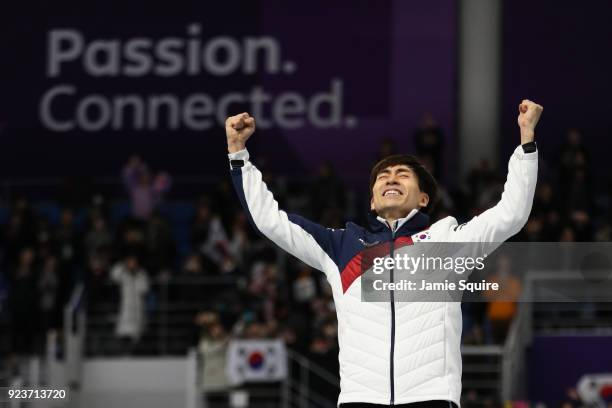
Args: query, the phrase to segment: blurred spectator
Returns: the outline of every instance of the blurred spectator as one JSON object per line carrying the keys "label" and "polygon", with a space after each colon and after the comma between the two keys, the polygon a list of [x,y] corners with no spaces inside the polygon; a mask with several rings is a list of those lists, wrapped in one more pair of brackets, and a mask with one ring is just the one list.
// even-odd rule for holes
{"label": "blurred spectator", "polygon": [[481,405],[478,400],[479,399],[477,391],[474,389],[464,389],[462,397],[461,406],[465,408],[477,408],[475,407],[481,408]]}
{"label": "blurred spectator", "polygon": [[167,221],[156,210],[153,214],[146,227],[147,265],[146,265],[151,273],[156,274],[163,271],[168,273],[169,269],[174,266],[173,262],[176,250],[170,227]]}
{"label": "blurred spectator", "polygon": [[396,141],[389,137],[385,137],[387,138],[382,139],[379,147],[378,154],[376,160],[377,162],[387,157],[398,153]]}
{"label": "blurred spectator", "polygon": [[286,300],[280,296],[280,283],[278,266],[276,263],[258,262],[252,267],[250,279],[247,289],[247,305],[254,313],[254,320],[260,320],[269,323],[275,322],[277,317],[277,313],[281,303]]}
{"label": "blurred spectator", "polygon": [[331,319],[335,319],[335,310],[333,307],[333,303],[334,302],[330,303],[330,299],[324,296],[322,296],[313,299],[310,304],[311,325],[313,329],[317,330],[321,328],[325,323]]}
{"label": "blurred spectator", "polygon": [[566,390],[566,401],[562,403],[562,405],[568,408],[578,408],[584,406],[583,402],[581,400],[576,388],[571,387],[567,389]]}
{"label": "blurred spectator", "polygon": [[129,254],[133,254],[141,258],[147,255],[147,245],[145,232],[142,223],[136,222],[129,220],[119,229],[118,253],[120,257],[124,257]]}
{"label": "blurred spectator", "polygon": [[455,198],[451,194],[448,189],[440,185],[439,188],[437,198],[437,202],[433,203],[432,210],[430,214],[432,219],[441,219],[451,215],[451,212],[456,215],[457,210],[455,206]]}
{"label": "blurred spectator", "polygon": [[469,188],[471,194],[475,197],[479,196],[495,178],[495,174],[493,170],[489,161],[485,159],[481,159],[478,163],[470,172],[467,179],[468,184]]}
{"label": "blurred spectator", "polygon": [[[487,325],[487,309],[488,307],[486,295],[480,290],[470,294],[468,300],[461,303],[461,307],[463,320],[462,343],[467,344],[480,345],[485,343],[488,339],[485,332]],[[486,277],[487,268],[482,271],[473,271],[471,279],[475,281]]]}
{"label": "blurred spectator", "polygon": [[37,309],[38,299],[38,295],[35,268],[35,254],[33,248],[27,247],[21,250],[18,263],[10,273],[10,279],[11,279],[8,305],[10,313],[10,332],[12,336],[12,351],[18,355],[30,355],[34,350],[34,343],[39,314]]}
{"label": "blurred spectator", "polygon": [[95,214],[92,218],[92,223],[91,228],[87,233],[85,237],[85,244],[87,251],[87,255],[90,257],[96,255],[104,255],[109,256],[113,241],[112,235],[108,228],[107,223],[103,216],[100,214]]}
{"label": "blurred spectator", "polygon": [[187,307],[191,307],[197,309],[201,304],[210,302],[210,298],[217,289],[213,286],[203,286],[199,284],[204,276],[205,270],[200,255],[196,253],[192,253],[187,256],[183,263],[181,271],[181,277],[184,283],[180,285],[176,285],[176,288],[171,287],[172,291],[171,296],[179,301]]}
{"label": "blurred spectator", "polygon": [[333,228],[340,229],[344,228],[345,224],[345,220],[344,215],[345,211],[339,208],[327,208],[323,213],[320,219],[320,223],[328,228]]}
{"label": "blurred spectator", "polygon": [[[337,373],[339,369],[338,356],[338,349],[336,339],[322,333],[314,337],[310,345],[308,356],[311,361],[319,366],[324,368],[327,372]],[[313,376],[311,379],[313,389],[316,389],[319,394],[332,401],[336,400],[338,395],[338,388],[325,380],[317,376]],[[334,333],[334,329],[331,327],[330,332]]]}
{"label": "blurred spectator", "polygon": [[559,153],[559,171],[560,179],[562,182],[573,175],[577,168],[584,168],[588,167],[590,159],[589,152],[582,142],[582,135],[577,129],[572,128],[567,131],[565,143],[561,147]]}
{"label": "blurred spectator", "polygon": [[565,225],[561,228],[560,233],[558,239],[559,242],[575,242],[575,233],[571,225]]}
{"label": "blurred spectator", "polygon": [[313,300],[317,293],[316,282],[313,276],[311,268],[305,265],[300,271],[297,277],[293,283],[293,298],[297,304],[311,303],[309,302]]}
{"label": "blurred spectator", "polygon": [[[240,203],[236,198],[236,193],[230,178],[223,178],[217,182],[210,192],[210,198],[213,203],[223,203],[215,208],[222,220],[224,225],[231,225],[235,216],[243,213]],[[208,194],[200,199],[208,200]]]}
{"label": "blurred spectator", "polygon": [[560,196],[564,198],[562,202],[562,215],[573,230],[573,241],[587,241],[593,238],[591,218],[595,208],[594,201],[594,195],[590,171],[590,154],[582,142],[580,132],[575,129],[569,129],[567,134],[566,141],[562,146],[559,153]]}
{"label": "blurred spectator", "polygon": [[253,249],[253,244],[250,237],[250,227],[245,212],[240,212],[234,216],[234,221],[232,227],[232,233],[231,240],[228,244],[228,250],[237,266],[244,270],[246,262],[250,253]]}
{"label": "blurred spectator", "polygon": [[111,271],[111,279],[119,285],[121,293],[119,313],[117,319],[116,330],[116,334],[122,341],[124,350],[131,351],[140,338],[144,331],[145,325],[145,296],[149,289],[149,281],[146,272],[141,268],[139,260],[136,256],[132,255],[125,258],[125,259],[114,266]]}
{"label": "blurred spectator", "polygon": [[193,253],[188,255],[185,260],[183,264],[182,272],[183,276],[194,277],[198,277],[203,275],[204,269],[202,264],[201,257],[197,253]]}
{"label": "blurred spectator", "polygon": [[497,204],[503,191],[504,181],[498,174],[490,170],[488,161],[484,160],[480,162],[480,167],[474,170],[471,174],[474,178],[470,180],[471,184],[471,197],[473,201],[471,206],[472,212],[470,218],[488,209]]}
{"label": "blurred spectator", "polygon": [[532,214],[542,215],[547,214],[558,211],[558,203],[554,194],[553,185],[549,182],[544,180],[539,182],[537,186],[532,209]]}
{"label": "blurred spectator", "polygon": [[18,262],[21,251],[25,247],[34,245],[36,238],[36,218],[34,213],[30,207],[28,201],[21,197],[16,199],[11,209],[7,225],[5,226],[2,239],[5,250],[5,262],[10,265]]}
{"label": "blurred spectator", "polygon": [[592,213],[593,207],[592,197],[593,197],[591,182],[588,176],[587,169],[581,167],[575,169],[573,173],[568,176],[564,181],[563,187],[561,191],[562,196],[565,197],[564,205],[565,215],[577,210]]}
{"label": "blurred spectator", "polygon": [[150,217],[161,202],[164,194],[168,192],[171,187],[171,179],[168,173],[162,172],[153,177],[146,163],[138,156],[132,156],[121,172],[124,185],[130,195],[132,210],[132,215],[137,219],[142,220],[146,220]]}
{"label": "blurred spectator", "polygon": [[479,345],[485,343],[485,335],[484,330],[486,317],[487,305],[486,301],[473,301],[462,303],[463,322],[462,343],[465,344],[470,344]]}
{"label": "blurred spectator", "polygon": [[6,316],[7,310],[7,303],[9,291],[8,277],[2,261],[2,254],[0,251],[0,318]]}
{"label": "blurred spectator", "polygon": [[108,274],[109,260],[98,253],[93,253],[88,259],[87,271],[85,281],[89,307],[105,301],[111,301],[115,299],[109,298],[109,296],[106,284],[109,278]]}
{"label": "blurred spectator", "polygon": [[71,280],[73,278],[79,263],[83,260],[81,248],[82,242],[82,237],[80,233],[77,229],[75,223],[73,210],[65,208],[61,211],[59,224],[55,232],[54,240],[57,247],[57,252],[59,264],[59,268],[63,269],[69,272]]}
{"label": "blurred spectator", "polygon": [[497,258],[497,267],[496,272],[487,278],[487,282],[494,282],[499,284],[499,290],[494,291],[492,290],[485,292],[485,296],[489,299],[487,310],[487,316],[490,321],[493,341],[496,344],[503,344],[510,325],[517,311],[516,301],[519,299],[521,291],[521,284],[517,277],[512,275],[511,264],[511,260],[507,255],[503,254]]}
{"label": "blurred spectator", "polygon": [[215,316],[215,320],[209,323],[204,319],[201,319],[202,333],[198,348],[203,361],[201,378],[203,390],[208,404],[213,405],[226,406],[227,402],[227,392],[230,388],[230,383],[226,373],[226,354],[229,338],[223,327]]}
{"label": "blurred spectator", "polygon": [[442,158],[445,141],[444,135],[441,129],[436,122],[432,114],[427,111],[423,116],[420,124],[414,134],[415,147],[417,155],[421,160],[430,162],[432,165],[432,173],[437,180],[441,180],[442,172]]}
{"label": "blurred spectator", "polygon": [[50,225],[46,218],[40,218],[38,222],[38,229],[36,235],[36,241],[35,250],[40,258],[45,258],[54,255],[57,251],[56,244],[54,240],[55,236],[53,230]]}
{"label": "blurred spectator", "polygon": [[336,175],[330,163],[326,162],[319,166],[318,172],[317,176],[313,182],[310,191],[310,202],[311,208],[314,212],[314,218],[321,221],[322,214],[329,209],[338,210],[344,212],[346,208],[346,189]]}
{"label": "blurred spectator", "polygon": [[540,237],[542,241],[555,241],[559,232],[561,219],[559,204],[554,192],[553,185],[547,181],[542,181],[537,185],[532,212],[530,219],[538,218],[542,224],[541,235]]}
{"label": "blurred spectator", "polygon": [[581,210],[574,210],[569,216],[569,220],[574,232],[574,240],[578,242],[582,242],[591,241],[593,238],[593,234],[591,221],[591,217],[588,212]]}
{"label": "blurred spectator", "polygon": [[208,199],[201,199],[196,210],[196,214],[191,229],[191,242],[193,247],[203,256],[204,262],[209,264],[211,270],[217,269],[223,272],[230,272],[236,267],[229,251],[229,244],[226,232],[219,216],[213,213]]}
{"label": "blurred spectator", "polygon": [[542,217],[538,216],[530,217],[522,232],[521,241],[528,242],[538,242],[545,241],[544,229],[544,225]]}
{"label": "blurred spectator", "polygon": [[12,213],[20,216],[22,222],[22,226],[25,231],[30,234],[33,234],[35,230],[37,217],[29,202],[24,196],[19,196],[15,199],[12,210]]}
{"label": "blurred spectator", "polygon": [[39,306],[40,310],[40,322],[43,335],[59,327],[61,309],[60,304],[61,298],[60,277],[58,273],[57,258],[50,256],[44,259],[40,275],[38,279]]}
{"label": "blurred spectator", "polygon": [[602,224],[597,230],[595,234],[595,241],[602,242],[608,242],[612,241],[612,228],[610,224],[606,222],[606,223]]}

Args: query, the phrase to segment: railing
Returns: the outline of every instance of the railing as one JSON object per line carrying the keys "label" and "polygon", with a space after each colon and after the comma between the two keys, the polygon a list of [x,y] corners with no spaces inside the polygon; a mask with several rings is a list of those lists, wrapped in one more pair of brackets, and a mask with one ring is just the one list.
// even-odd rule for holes
{"label": "railing", "polygon": [[502,350],[501,346],[497,345],[465,345],[461,346],[462,362],[462,381],[463,389],[476,391],[477,399],[474,403],[484,402],[488,398],[497,398],[501,384],[501,372]]}
{"label": "railing", "polygon": [[80,372],[82,363],[83,347],[86,334],[86,320],[83,308],[84,292],[84,285],[81,283],[76,286],[64,311],[65,367],[65,381],[70,386],[78,386],[80,379]]}
{"label": "railing", "polygon": [[[550,292],[541,291],[544,289],[550,290],[552,282],[556,285],[565,284],[571,288],[571,293],[580,299],[588,299],[589,291],[593,290],[593,286],[584,288],[581,284],[585,284],[585,276],[580,271],[566,270],[556,270],[552,271],[531,271],[525,275],[524,288],[516,317],[511,325],[503,351],[504,357],[501,396],[503,400],[513,400],[522,399],[526,396],[525,383],[526,364],[525,357],[525,348],[532,342],[533,332],[537,329],[535,319],[535,308],[551,303]],[[587,332],[591,334],[610,334],[611,330],[608,322],[601,327],[602,321],[601,316],[590,319],[580,318],[570,319],[565,322],[561,316],[556,323],[562,326],[557,329],[548,329],[549,331],[553,330],[557,333],[569,333],[574,334]],[[579,302],[570,302],[571,298],[566,298],[566,302],[560,303],[552,302],[551,307],[555,314],[568,310],[576,312]],[[592,305],[593,309],[604,310],[602,304]],[[604,309],[610,312],[610,318],[612,319],[609,303]]]}
{"label": "railing", "polygon": [[[82,305],[84,289],[83,284],[78,284],[73,291],[71,297],[64,310],[64,343],[65,363],[57,361],[58,335],[48,335],[46,339],[46,347],[44,359],[39,356],[34,356],[18,361],[18,375],[10,379],[7,385],[12,389],[35,388],[42,386],[55,389],[70,386],[78,386],[82,356],[82,346],[85,333],[85,320]],[[7,406],[11,408],[30,407],[39,407],[46,406],[43,400],[25,403],[18,399],[11,399]],[[64,406],[62,401],[59,406]]]}
{"label": "railing", "polygon": [[[566,272],[532,272],[526,276],[523,293],[518,309],[518,313],[511,326],[505,344],[501,346],[462,346],[461,351],[464,358],[483,356],[502,360],[499,384],[495,386],[502,400],[513,400],[524,397],[525,349],[532,337],[532,328],[533,302],[543,300],[537,297],[536,288],[538,284],[551,281],[581,279],[583,275]],[[321,395],[312,385],[313,378],[339,390],[339,378],[295,351],[288,351],[289,366],[294,368],[283,385],[275,390],[283,407],[332,407],[336,402],[329,397]],[[156,331],[156,354],[162,354],[168,351],[168,341],[171,325],[176,324],[192,325],[191,317],[186,320],[171,316],[172,311],[182,312],[185,305],[170,302],[169,296],[170,286],[236,286],[239,280],[234,276],[204,277],[196,279],[174,278],[169,281],[161,279],[153,282],[159,297],[156,309],[158,316]],[[81,284],[74,291],[65,311],[66,369],[68,384],[78,385],[79,367],[83,350],[83,340],[85,336],[85,315],[82,308],[84,291]],[[463,373],[470,371],[467,364]],[[192,394],[191,401],[198,400]],[[489,382],[498,380],[492,377]],[[107,286],[116,286],[109,282]],[[490,388],[490,384],[485,385]]]}
{"label": "railing", "polygon": [[[184,277],[174,277],[169,280],[157,279],[153,281],[151,290],[156,293],[157,299],[153,318],[148,331],[150,343],[155,345],[154,355],[165,354],[171,351],[169,343],[171,328],[183,326],[193,327],[193,312],[202,309],[196,304],[172,301],[171,296],[173,289],[189,288],[208,287],[210,292],[217,292],[224,287],[237,287],[240,281],[237,276],[229,275],[227,276],[203,277],[192,279]],[[281,387],[273,387],[267,390],[250,391],[250,397],[256,399],[274,398],[283,407],[309,407],[331,408],[336,406],[337,392],[333,398],[321,395],[313,386],[314,381],[326,384],[329,388],[339,391],[339,378],[299,353],[287,350],[288,367],[293,367]],[[104,327],[105,334],[95,328],[96,324],[95,319],[101,319],[103,316],[91,316],[87,325],[91,328],[88,336],[101,336],[114,337],[114,323],[119,304],[105,303],[97,306],[107,318],[112,314],[112,321],[99,322],[99,328]],[[198,408],[201,404],[198,376],[199,371],[193,357],[194,350],[180,352],[187,355],[189,376],[187,394],[188,407]],[[118,285],[108,281],[103,287],[110,288]],[[106,350],[102,347],[96,350],[108,355],[111,350]],[[256,402],[248,406],[257,406]],[[188,350],[191,345],[185,345]]]}
{"label": "railing", "polygon": [[[264,407],[301,408],[335,408],[339,389],[339,380],[338,376],[308,359],[307,357],[295,351],[288,349],[286,354],[288,371],[287,376],[280,386],[276,383],[271,383],[269,387],[264,384],[256,389],[242,388],[227,390],[227,395],[235,397],[242,396],[249,408]],[[227,408],[225,404],[210,404],[202,403],[204,392],[201,388],[202,381],[201,374],[201,365],[207,361],[197,358],[195,349],[191,349],[188,353],[187,366],[188,371],[187,392],[187,408]],[[335,390],[335,395],[322,395],[320,389],[315,390],[313,386],[315,380]]]}
{"label": "railing", "polygon": [[339,391],[340,384],[338,376],[334,375],[324,368],[311,361],[306,357],[294,351],[288,349],[289,367],[293,361],[299,366],[297,376],[289,371],[284,390],[285,396],[285,402],[284,407],[292,407],[307,408],[312,407],[331,408],[335,407],[337,398],[331,401],[327,398],[314,391],[310,385],[313,377],[324,382],[329,386]]}
{"label": "railing", "polygon": [[[39,386],[41,377],[41,362],[39,357],[35,356],[21,360],[19,366],[19,375],[13,377],[7,385],[9,389],[35,388]],[[20,408],[25,405],[20,399],[14,398],[9,400],[8,403],[5,399],[7,395],[3,395],[1,401],[7,402],[8,408]]]}
{"label": "railing", "polygon": [[[232,274],[224,276],[214,276],[157,278],[152,280],[147,305],[147,325],[135,352],[139,354],[164,355],[184,355],[192,344],[189,341],[194,329],[194,318],[196,313],[209,307],[210,296],[218,293],[224,288],[237,291],[241,278]],[[87,325],[89,329],[86,352],[90,355],[112,355],[118,353],[115,331],[115,325],[119,310],[119,285],[109,281],[97,289],[109,294],[102,303],[88,305],[88,316]],[[198,299],[189,301],[179,297],[186,290],[199,295]],[[116,295],[114,300],[111,293]]]}
{"label": "railing", "polygon": [[502,383],[501,390],[501,397],[502,401],[522,399],[526,396],[525,384],[524,382],[526,371],[525,348],[531,341],[532,336],[531,332],[532,324],[532,305],[531,303],[533,288],[528,278],[527,283],[521,296],[517,314],[510,327],[503,349]]}

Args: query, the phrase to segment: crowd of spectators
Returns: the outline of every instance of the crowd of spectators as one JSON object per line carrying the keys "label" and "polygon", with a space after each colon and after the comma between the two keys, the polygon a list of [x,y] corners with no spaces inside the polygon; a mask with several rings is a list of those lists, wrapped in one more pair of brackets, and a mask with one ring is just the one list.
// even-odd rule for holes
{"label": "crowd of spectators", "polygon": [[[272,244],[255,233],[234,196],[229,180],[221,180],[193,201],[193,216],[189,226],[188,249],[182,252],[178,250],[174,225],[163,215],[164,196],[171,196],[173,182],[168,172],[153,173],[142,159],[135,156],[130,159],[122,171],[121,179],[131,204],[131,213],[120,220],[111,220],[109,209],[117,198],[94,194],[85,209],[63,207],[56,223],[37,213],[26,197],[18,197],[11,202],[6,223],[2,225],[0,275],[0,307],[8,322],[12,353],[25,354],[42,350],[46,335],[61,328],[62,310],[76,282],[86,282],[88,302],[104,301],[98,288],[113,281],[120,289],[120,303],[117,307],[116,335],[125,340],[128,348],[139,340],[146,325],[145,294],[151,290],[150,281],[171,279],[175,276],[197,277],[226,275],[239,277],[242,285],[230,292],[204,292],[188,287],[178,295],[182,300],[211,297],[193,318],[197,333],[196,340],[222,340],[232,336],[248,338],[281,337],[290,346],[333,371],[337,362],[337,327],[331,290],[323,275],[280,251]],[[609,241],[611,232],[607,191],[597,195],[592,183],[589,154],[578,131],[571,129],[558,156],[558,163],[548,163],[548,172],[539,181],[531,217],[515,240],[531,242],[548,241]],[[310,218],[328,227],[342,228],[348,217],[362,223],[359,193],[347,188],[329,163],[323,163],[310,181],[293,182],[272,174],[263,167],[264,178],[283,208]],[[452,214],[462,223],[496,203],[503,188],[505,169],[496,170],[484,159],[462,183],[453,186],[442,184],[441,198],[432,215],[433,220]],[[465,341],[478,344],[500,342],[515,310],[490,302],[466,307]],[[434,174],[443,175],[444,135],[431,116],[426,116],[415,134],[415,151]],[[395,153],[398,147],[394,140],[386,139],[381,143],[380,156]],[[494,320],[501,315],[503,330]]]}

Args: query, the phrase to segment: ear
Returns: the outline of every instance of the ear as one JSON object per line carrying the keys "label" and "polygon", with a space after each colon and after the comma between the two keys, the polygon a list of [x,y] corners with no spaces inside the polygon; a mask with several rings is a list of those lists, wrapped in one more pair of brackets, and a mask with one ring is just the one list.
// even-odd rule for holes
{"label": "ear", "polygon": [[420,193],[419,201],[418,203],[421,208],[423,208],[427,206],[429,202],[429,198],[428,194],[424,193]]}
{"label": "ear", "polygon": [[371,200],[371,208],[369,208],[373,211],[375,210],[374,201],[374,197],[372,197]]}

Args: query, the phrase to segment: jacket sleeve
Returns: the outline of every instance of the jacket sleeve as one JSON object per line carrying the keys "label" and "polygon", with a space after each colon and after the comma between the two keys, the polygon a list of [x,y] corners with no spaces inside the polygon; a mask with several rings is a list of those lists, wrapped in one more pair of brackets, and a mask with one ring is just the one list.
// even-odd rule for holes
{"label": "jacket sleeve", "polygon": [[450,237],[452,242],[471,242],[494,243],[500,244],[519,232],[526,223],[531,211],[537,178],[538,162],[538,152],[524,153],[522,146],[518,146],[513,153],[508,163],[508,174],[500,201],[494,206],[464,224],[451,226]]}
{"label": "jacket sleeve", "polygon": [[249,161],[249,152],[244,149],[238,152],[229,154],[231,174],[234,186],[241,204],[253,226],[263,235],[272,241],[281,248],[315,269],[325,272],[325,266],[335,259],[343,234],[343,230],[336,230],[327,228],[299,216],[287,213],[279,208],[277,202],[263,181],[261,172]]}

